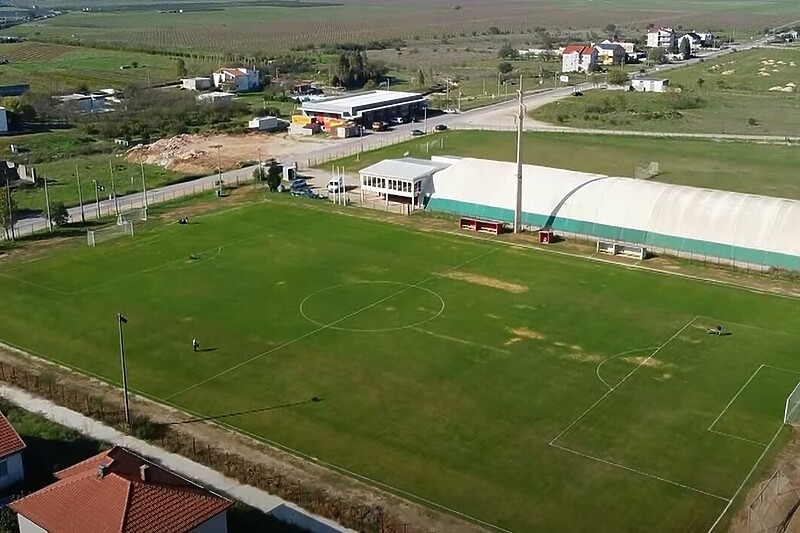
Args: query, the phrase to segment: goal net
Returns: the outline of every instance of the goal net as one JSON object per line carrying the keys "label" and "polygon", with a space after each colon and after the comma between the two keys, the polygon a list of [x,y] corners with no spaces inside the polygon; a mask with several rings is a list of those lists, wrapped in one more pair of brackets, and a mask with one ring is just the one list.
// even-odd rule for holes
{"label": "goal net", "polygon": [[122,221],[122,223],[104,228],[95,230],[87,230],[87,241],[89,246],[95,246],[100,243],[123,236],[134,236],[134,226],[133,222]]}
{"label": "goal net", "polygon": [[138,208],[119,214],[117,223],[122,224],[126,222],[132,222],[147,221],[147,208]]}
{"label": "goal net", "polygon": [[789,425],[800,426],[800,382],[788,397],[786,401],[784,417],[784,423]]}

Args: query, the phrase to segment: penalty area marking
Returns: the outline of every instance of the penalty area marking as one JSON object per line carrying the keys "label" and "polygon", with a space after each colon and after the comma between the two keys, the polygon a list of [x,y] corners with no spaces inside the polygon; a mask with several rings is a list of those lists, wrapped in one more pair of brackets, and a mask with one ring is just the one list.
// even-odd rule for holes
{"label": "penalty area marking", "polygon": [[[325,327],[332,330],[360,333],[377,332],[387,332],[399,330],[416,328],[439,317],[445,311],[445,303],[441,295],[430,289],[416,285],[392,281],[356,281],[354,282],[340,284],[317,290],[313,292],[303,299],[299,306],[299,311],[302,317],[316,326]],[[396,292],[388,298],[397,296],[411,289],[417,289],[426,292],[438,299],[439,303],[439,308],[437,312],[430,316],[422,320],[410,324],[383,328],[351,328],[339,326],[330,326],[311,317],[306,312],[305,307],[309,300],[323,293],[345,287],[352,287],[360,285],[379,285],[381,284],[405,287],[402,291]]]}

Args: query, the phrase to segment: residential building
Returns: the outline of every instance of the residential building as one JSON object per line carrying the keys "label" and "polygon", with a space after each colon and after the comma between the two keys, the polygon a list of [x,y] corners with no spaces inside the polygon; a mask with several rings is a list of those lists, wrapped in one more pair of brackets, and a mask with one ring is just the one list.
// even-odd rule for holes
{"label": "residential building", "polygon": [[607,39],[601,42],[602,45],[611,44],[615,44],[621,46],[624,50],[626,54],[631,55],[635,53],[636,49],[636,43],[621,41],[616,39],[610,40]]}
{"label": "residential building", "polygon": [[655,48],[659,47],[668,49],[673,47],[677,44],[676,35],[672,28],[660,27],[662,28],[654,28],[647,33],[647,46],[651,48]]}
{"label": "residential building", "polygon": [[598,63],[604,66],[617,65],[621,65],[625,63],[626,57],[627,55],[624,48],[620,45],[616,43],[602,43],[595,46],[598,56]]}
{"label": "residential building", "polygon": [[598,50],[592,46],[571,44],[565,47],[562,53],[562,72],[586,72],[594,65],[598,63]]}
{"label": "residential building", "polygon": [[232,506],[232,502],[145,459],[124,448],[117,446],[55,474],[56,482],[9,505],[18,515],[19,533],[133,533],[148,532],[171,533],[227,533],[227,510]]}
{"label": "residential building", "polygon": [[700,40],[700,46],[705,47],[713,47],[714,43],[715,36],[710,32],[694,32],[699,36]]}
{"label": "residential building", "polygon": [[657,92],[661,93],[667,91],[669,86],[669,79],[649,78],[635,78],[631,80],[631,86],[632,90],[643,92]]}
{"label": "residential building", "polygon": [[693,52],[697,49],[703,46],[703,42],[702,37],[698,34],[694,32],[688,32],[680,37],[677,42],[679,51],[680,50],[684,42],[689,41],[690,50]]}
{"label": "residential building", "polygon": [[7,113],[5,107],[0,107],[0,134],[7,133],[8,131],[8,126]]}
{"label": "residential building", "polygon": [[260,85],[259,74],[257,70],[244,68],[222,68],[213,73],[213,78],[214,86],[222,90],[230,92],[247,92],[257,90]]}
{"label": "residential building", "polygon": [[208,77],[195,77],[191,78],[187,78],[181,79],[181,88],[187,90],[199,91],[209,89],[212,87],[212,79]]}
{"label": "residential building", "polygon": [[3,490],[23,480],[24,478],[24,470],[22,458],[22,453],[26,446],[16,431],[11,425],[3,414],[0,412],[0,490]]}
{"label": "residential building", "polygon": [[102,92],[88,94],[74,93],[69,95],[65,95],[56,97],[64,107],[68,108],[77,113],[86,113],[91,114],[106,111],[106,101],[110,95]]}

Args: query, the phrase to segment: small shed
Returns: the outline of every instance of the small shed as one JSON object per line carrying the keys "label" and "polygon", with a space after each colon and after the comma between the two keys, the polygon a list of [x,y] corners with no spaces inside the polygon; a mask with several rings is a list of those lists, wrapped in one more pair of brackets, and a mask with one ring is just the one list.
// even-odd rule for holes
{"label": "small shed", "polygon": [[249,121],[248,128],[253,130],[264,131],[270,131],[278,129],[278,121],[277,117],[273,116],[262,116],[253,118]]}
{"label": "small shed", "polygon": [[7,133],[8,131],[7,115],[6,110],[4,107],[0,107],[0,134]]}
{"label": "small shed", "polygon": [[661,93],[666,92],[669,86],[669,79],[649,78],[636,78],[631,81],[631,89],[636,91],[645,92],[656,92]]}
{"label": "small shed", "polygon": [[185,78],[181,80],[181,87],[182,89],[198,91],[203,90],[210,89],[212,86],[212,81],[210,77],[194,77],[192,78]]}

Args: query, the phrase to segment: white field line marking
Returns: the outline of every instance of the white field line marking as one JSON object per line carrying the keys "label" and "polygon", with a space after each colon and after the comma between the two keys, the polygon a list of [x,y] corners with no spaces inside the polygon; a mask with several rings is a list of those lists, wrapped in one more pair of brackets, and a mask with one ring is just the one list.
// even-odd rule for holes
{"label": "white field line marking", "polygon": [[[502,533],[513,533],[501,527],[440,504],[399,488],[368,477],[328,462],[322,461],[301,451],[294,449],[262,436],[252,433],[230,424],[216,420],[207,420],[202,423],[211,423],[236,433],[246,436],[256,442],[266,444],[276,449],[284,451],[309,462],[363,481],[374,486],[383,488],[389,491],[441,510],[474,523],[482,525]],[[4,340],[0,340],[0,346],[30,357],[38,358],[51,364],[95,378],[99,381],[120,388],[121,383],[73,365],[56,361],[46,356],[30,351]],[[147,400],[167,406],[198,418],[207,418],[207,414],[195,411],[131,387],[131,392]]]}
{"label": "white field line marking", "polygon": [[719,421],[728,409],[736,400],[739,396],[765,365],[762,364],[753,372],[749,378],[733,397],[731,399],[725,407],[708,427],[707,430],[711,431],[716,423]]}
{"label": "white field line marking", "polygon": [[707,431],[723,436],[734,439],[742,441],[763,447],[767,446],[767,444],[762,442],[749,439],[735,435],[723,432],[713,429],[709,428]]}
{"label": "white field line marking", "polygon": [[609,384],[601,377],[600,372],[601,367],[607,362],[612,359],[616,358],[633,353],[642,352],[650,350],[651,351],[656,349],[659,347],[647,347],[643,348],[630,350],[610,356],[605,359],[597,365],[596,370],[596,374],[599,380],[607,386],[611,391],[614,388]]}
{"label": "white field line marking", "polygon": [[44,290],[63,296],[68,296],[71,294],[50,287],[26,280],[15,277],[0,271],[0,277],[2,277],[19,283],[28,285],[39,289]]}
{"label": "white field line marking", "polygon": [[406,292],[430,280],[438,277],[442,274],[462,267],[470,263],[478,260],[500,249],[499,247],[494,247],[478,256],[465,261],[458,265],[447,269],[441,273],[433,274],[414,284],[410,284],[402,289],[350,313],[330,323],[323,325],[304,334],[298,337],[280,344],[270,349],[256,355],[217,374],[170,395],[165,398],[167,400],[204,385],[240,368],[267,355],[271,354],[325,330]]}
{"label": "white field line marking", "polygon": [[550,442],[551,446],[554,443],[574,426],[599,404],[604,400],[638,370],[657,354],[673,340],[681,334],[696,321],[698,317],[694,317],[668,339],[657,348],[653,352],[626,375],[615,385],[605,393],[555,437]]}
{"label": "white field line marking", "polygon": [[800,371],[776,366],[768,364],[763,364],[762,366],[764,367],[795,374],[800,374]]}
{"label": "white field line marking", "polygon": [[417,327],[411,327],[410,329],[436,338],[470,346],[505,354],[510,354],[509,350],[481,344],[473,342],[468,340],[450,336],[437,333]]}
{"label": "white field line marking", "polygon": [[549,444],[555,448],[592,460],[637,474],[679,487],[691,491],[720,500],[727,502],[728,498],[694,487],[639,470],[617,463],[590,455],[579,451],[555,444]]}
{"label": "white field line marking", "polygon": [[728,324],[740,327],[752,329],[776,335],[785,335],[800,338],[800,334],[789,332],[788,331],[774,330],[762,327],[749,324],[745,324],[733,322],[725,321],[720,321],[714,318],[703,316],[698,317],[702,319],[707,319],[710,321],[718,321],[718,323]]}
{"label": "white field line marking", "polygon": [[756,461],[751,469],[745,477],[733,495],[729,500],[727,504],[716,520],[708,530],[708,533],[712,533],[721,521],[722,519],[729,510],[740,493],[756,469],[763,459],[767,452],[783,429],[783,424],[776,432],[764,449],[762,453]]}

